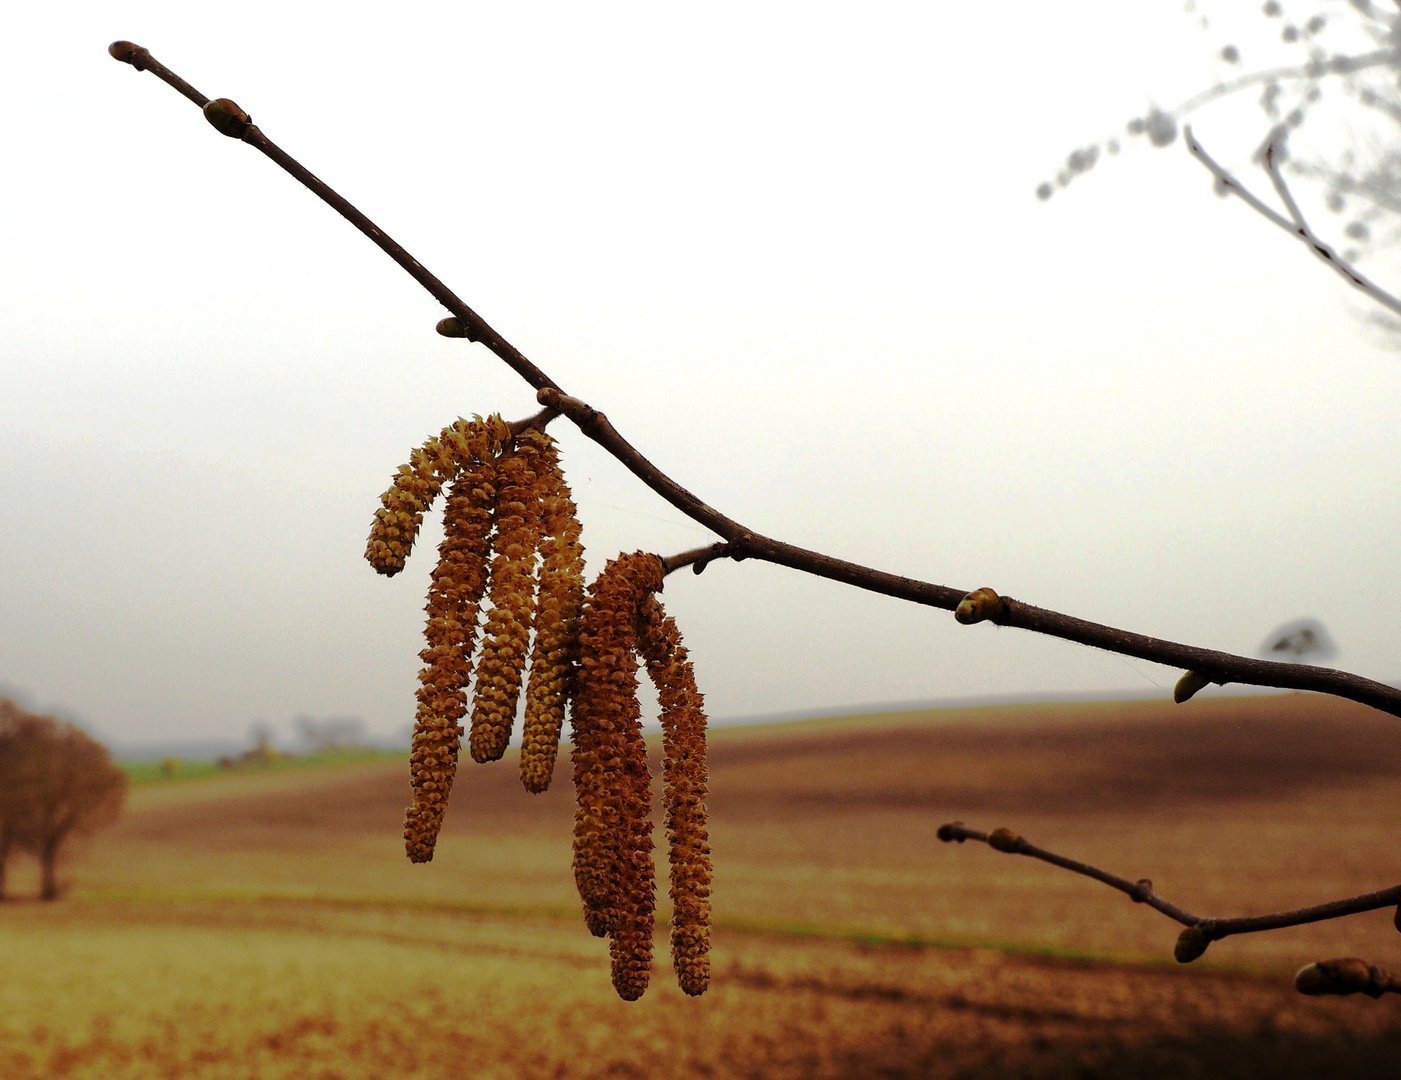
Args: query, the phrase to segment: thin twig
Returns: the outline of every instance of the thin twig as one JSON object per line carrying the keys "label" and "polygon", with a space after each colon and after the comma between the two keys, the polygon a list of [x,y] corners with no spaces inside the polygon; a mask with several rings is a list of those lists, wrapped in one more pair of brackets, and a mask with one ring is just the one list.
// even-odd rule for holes
{"label": "thin twig", "polygon": [[[952,611],[958,608],[968,591],[891,574],[760,535],[714,509],[652,463],[618,433],[603,413],[568,395],[406,251],[352,205],[270,141],[230,99],[206,99],[139,46],[120,41],[109,50],[115,58],[154,73],[203,108],[207,119],[222,133],[254,146],[331,206],[384,251],[456,317],[439,324],[439,332],[481,342],[537,390],[540,403],[563,414],[672,506],[724,538],[724,556],[736,560],[755,558],[895,598]],[[1307,665],[1258,660],[1180,644],[1091,622],[1005,598],[991,621],[1178,668],[1190,669],[1213,681],[1313,691],[1344,697],[1401,717],[1401,690],[1349,673]]]}
{"label": "thin twig", "polygon": [[1390,47],[1355,56],[1338,56],[1328,60],[1310,61],[1304,64],[1286,66],[1249,73],[1211,86],[1197,93],[1171,110],[1170,115],[1179,119],[1210,103],[1252,86],[1293,79],[1319,79],[1336,74],[1347,74],[1388,63],[1396,57],[1396,51]]}
{"label": "thin twig", "polygon": [[[940,826],[936,836],[943,842],[979,841],[1001,852],[1028,856],[1101,882],[1124,893],[1136,902],[1146,904],[1189,929],[1179,938],[1178,959],[1188,963],[1202,954],[1210,942],[1230,936],[1307,924],[1401,904],[1401,885],[1377,892],[1288,911],[1263,915],[1232,918],[1201,918],[1175,905],[1157,895],[1147,878],[1135,882],[1033,845],[1009,829],[1001,828],[986,833],[964,827],[959,821]],[[1186,949],[1181,946],[1187,942],[1199,947]]]}
{"label": "thin twig", "polygon": [[1278,169],[1272,142],[1265,152],[1266,167],[1275,188],[1285,202],[1293,219],[1287,218],[1265,204],[1205,151],[1187,125],[1184,129],[1184,138],[1190,153],[1211,172],[1222,189],[1236,195],[1269,221],[1307,245],[1316,256],[1352,285],[1395,314],[1401,315],[1401,300],[1377,285],[1340,257],[1332,248],[1317,237],[1304,220]]}
{"label": "thin twig", "polygon": [[523,432],[530,429],[537,429],[543,432],[551,421],[561,415],[557,409],[546,407],[531,416],[512,422],[507,425],[513,439],[517,437]]}
{"label": "thin twig", "polygon": [[730,557],[730,545],[724,541],[661,558],[666,576],[689,565],[696,575],[700,575],[713,560],[720,558]]}

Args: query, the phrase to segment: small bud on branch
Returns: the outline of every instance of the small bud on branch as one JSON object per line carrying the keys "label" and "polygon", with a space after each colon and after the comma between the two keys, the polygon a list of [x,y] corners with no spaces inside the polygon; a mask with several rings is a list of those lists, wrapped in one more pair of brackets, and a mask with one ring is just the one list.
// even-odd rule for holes
{"label": "small bud on branch", "polygon": [[1304,966],[1295,976],[1295,987],[1300,993],[1311,996],[1326,995],[1343,996],[1360,992],[1376,999],[1385,993],[1401,993],[1401,980],[1384,969],[1354,956],[1321,961]]}
{"label": "small bud on branch", "polygon": [[966,625],[970,625],[989,620],[996,621],[1004,617],[1007,611],[1007,603],[992,588],[982,587],[968,594],[961,600],[955,609],[954,614],[957,621]]}
{"label": "small bud on branch", "polygon": [[1180,704],[1189,700],[1202,689],[1211,684],[1211,680],[1195,671],[1189,670],[1179,679],[1174,688],[1173,697],[1175,703]]}

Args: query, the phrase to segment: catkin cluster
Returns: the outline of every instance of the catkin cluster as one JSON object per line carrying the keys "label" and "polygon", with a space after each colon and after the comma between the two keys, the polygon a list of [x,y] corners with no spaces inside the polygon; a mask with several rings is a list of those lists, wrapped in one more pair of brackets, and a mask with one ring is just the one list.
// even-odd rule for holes
{"label": "catkin cluster", "polygon": [[[672,957],[682,991],[697,996],[708,987],[711,871],[705,805],[707,786],[705,714],[690,662],[675,624],[656,599],[666,572],[659,558],[639,551],[610,561],[585,595],[579,521],[553,439],[534,427],[516,433],[496,415],[455,423],[414,451],[380,501],[365,556],[382,575],[402,571],[427,511],[446,487],[444,534],[429,590],[410,769],[414,797],[405,819],[405,847],[412,862],[431,861],[454,779],[468,705],[467,692],[475,677],[469,736],[471,756],[480,763],[501,758],[509,742],[529,657],[520,769],[523,785],[534,793],[549,787],[567,705],[573,726],[573,777],[576,790],[574,873],[590,932],[609,939],[613,985],[624,1000],[640,999],[649,982],[656,906],[651,779],[638,699],[639,659],[659,691],[663,732],[664,819],[669,848]],[[474,670],[483,601],[489,602]]]}
{"label": "catkin cluster", "polygon": [[664,569],[655,556],[639,552],[612,560],[590,589],[579,628],[579,663],[572,706],[574,780],[577,799],[574,845],[574,871],[588,926],[595,935],[609,937],[614,987],[624,1000],[637,1000],[646,989],[650,973],[655,904],[650,777],[637,697],[639,652],[660,692],[664,733],[664,803],[670,851],[673,958],[682,990],[691,995],[703,993],[709,981],[710,868],[704,804],[706,785],[704,706],[675,623],[665,615],[654,594],[662,588]]}
{"label": "catkin cluster", "polygon": [[583,583],[578,521],[553,440],[545,432],[529,428],[515,436],[499,416],[454,423],[413,453],[409,463],[399,469],[371,528],[366,557],[380,574],[392,575],[403,569],[425,512],[446,485],[444,536],[429,590],[417,712],[410,761],[413,802],[405,814],[406,854],[417,863],[431,860],[455,774],[483,597],[491,600],[477,666],[470,747],[476,761],[494,760],[504,754],[516,712],[532,626],[536,629],[536,659],[527,693],[527,716],[535,716],[529,771],[521,758],[526,788],[542,792],[548,785],[556,752],[565,696],[572,677]]}

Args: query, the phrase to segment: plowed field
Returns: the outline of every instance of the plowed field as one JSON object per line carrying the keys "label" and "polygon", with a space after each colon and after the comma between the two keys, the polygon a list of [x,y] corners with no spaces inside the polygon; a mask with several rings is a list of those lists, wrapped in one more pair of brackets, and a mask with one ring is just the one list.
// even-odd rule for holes
{"label": "plowed field", "polygon": [[[695,1001],[674,989],[661,930],[652,989],[635,1005],[616,1000],[608,984],[606,948],[583,930],[569,868],[572,795],[563,775],[543,797],[521,791],[512,760],[463,770],[435,862],[411,867],[398,840],[408,787],[403,765],[383,762],[139,786],[121,823],[71,853],[66,900],[46,905],[19,899],[0,909],[0,1077],[865,1077],[1401,1076],[1401,998],[1313,1000],[1292,991],[1290,972],[1308,960],[1350,954],[1401,969],[1401,942],[1386,911],[1268,935],[1223,940],[1189,968],[1170,960],[1176,925],[1094,882],[980,845],[941,845],[933,832],[946,819],[984,828],[1006,824],[1036,842],[1133,878],[1150,877],[1165,896],[1204,915],[1251,914],[1377,889],[1401,881],[1395,822],[1401,803],[1401,722],[1319,697],[1196,699],[1188,705],[1133,703],[947,710],[718,731],[712,745],[716,941],[713,989]],[[31,869],[17,864],[10,884],[20,898],[33,889]]]}

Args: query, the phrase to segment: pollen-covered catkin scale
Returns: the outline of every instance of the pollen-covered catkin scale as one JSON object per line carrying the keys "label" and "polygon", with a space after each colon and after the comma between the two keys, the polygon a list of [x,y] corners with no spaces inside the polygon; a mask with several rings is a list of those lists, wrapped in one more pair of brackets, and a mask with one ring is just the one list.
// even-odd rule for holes
{"label": "pollen-covered catkin scale", "polygon": [[491,609],[483,635],[470,728],[470,750],[475,762],[499,760],[507,747],[515,717],[528,646],[535,587],[535,557],[539,540],[540,508],[536,485],[535,462],[540,450],[533,440],[524,436],[496,462],[497,494],[494,549],[490,583]]}
{"label": "pollen-covered catkin scale", "polygon": [[461,464],[450,491],[444,513],[444,535],[428,595],[423,661],[410,765],[414,801],[405,814],[405,849],[412,862],[431,861],[455,773],[461,732],[459,723],[465,712],[465,687],[470,679],[479,605],[486,585],[494,501],[494,460],[504,434],[497,416],[488,421],[462,422],[444,432],[442,439]]}
{"label": "pollen-covered catkin scale", "polygon": [[584,592],[581,530],[572,496],[561,471],[554,440],[542,432],[531,432],[540,448],[537,464],[537,489],[541,503],[541,570],[534,622],[535,635],[530,664],[520,760],[522,781],[527,790],[538,793],[548,789],[556,757],[569,683],[578,653],[578,620]]}
{"label": "pollen-covered catkin scale", "polygon": [[656,557],[639,551],[610,561],[591,587],[581,615],[579,633],[579,667],[574,679],[571,706],[573,776],[577,801],[574,840],[574,874],[590,930],[597,936],[615,931],[621,912],[619,840],[625,825],[624,761],[627,751],[627,734],[639,716],[637,698],[636,617],[642,600],[662,586],[662,566]]}
{"label": "pollen-covered catkin scale", "polygon": [[711,865],[705,802],[708,790],[705,704],[695,681],[694,672],[675,621],[666,615],[659,601],[653,595],[644,600],[639,616],[639,650],[659,694],[664,754],[664,809],[669,851],[672,905],[671,942],[673,962],[681,990],[692,997],[704,993],[709,984],[709,972]]}

